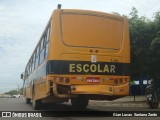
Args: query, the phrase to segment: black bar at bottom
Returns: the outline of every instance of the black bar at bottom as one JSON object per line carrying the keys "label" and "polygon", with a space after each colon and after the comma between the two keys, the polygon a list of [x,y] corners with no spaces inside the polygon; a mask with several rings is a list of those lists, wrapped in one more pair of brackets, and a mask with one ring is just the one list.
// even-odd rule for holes
{"label": "black bar at bottom", "polygon": [[0,111],[0,117],[160,117],[160,111]]}

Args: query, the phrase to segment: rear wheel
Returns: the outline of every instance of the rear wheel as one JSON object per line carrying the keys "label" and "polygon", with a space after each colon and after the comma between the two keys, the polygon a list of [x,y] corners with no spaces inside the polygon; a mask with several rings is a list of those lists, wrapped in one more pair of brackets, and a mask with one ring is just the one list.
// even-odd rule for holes
{"label": "rear wheel", "polygon": [[41,99],[37,100],[33,100],[35,99],[35,94],[36,96],[34,86],[33,84],[32,93],[32,106],[34,110],[36,110],[40,109],[41,105]]}
{"label": "rear wheel", "polygon": [[78,110],[80,110],[81,108],[81,110],[86,108],[88,106],[89,100],[86,96],[84,96],[80,95],[80,96],[73,98],[71,98],[71,101],[72,107]]}
{"label": "rear wheel", "polygon": [[31,103],[31,99],[29,98],[24,99],[26,100],[26,104],[30,104]]}
{"label": "rear wheel", "polygon": [[32,102],[32,106],[34,110],[36,110],[40,109],[41,105],[41,100],[33,100]]}

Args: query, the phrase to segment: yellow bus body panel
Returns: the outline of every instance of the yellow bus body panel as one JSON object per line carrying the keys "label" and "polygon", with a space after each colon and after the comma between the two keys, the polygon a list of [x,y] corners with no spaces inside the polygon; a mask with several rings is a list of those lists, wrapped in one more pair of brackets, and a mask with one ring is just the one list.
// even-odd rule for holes
{"label": "yellow bus body panel", "polygon": [[[79,10],[69,10],[62,9],[58,10],[55,10],[52,15],[50,21],[51,28],[50,33],[49,47],[48,56],[45,62],[40,65],[37,70],[44,64],[48,65],[48,62],[53,62],[56,66],[58,63],[59,67],[52,66],[55,71],[52,73],[47,73],[43,78],[35,80],[35,90],[36,92],[35,99],[42,99],[47,97],[51,95],[51,89],[53,90],[51,83],[58,85],[66,86],[70,86],[71,90],[69,94],[73,95],[84,94],[102,95],[117,96],[125,96],[129,94],[129,83],[130,77],[127,70],[124,66],[130,64],[130,47],[129,34],[128,23],[127,19],[122,17],[100,12],[93,11]],[[32,85],[26,89],[25,97],[32,98]],[[85,80],[90,77],[99,78],[100,81],[97,83],[89,83]],[[111,64],[119,65],[122,69],[116,70],[120,73],[114,74],[113,68],[111,68]],[[69,84],[64,81],[60,81],[61,78],[69,78]],[[115,84],[115,79],[122,79],[122,83]],[[96,61],[92,61],[92,57],[96,57]],[[35,75],[35,72],[31,73]],[[122,74],[126,72],[126,74]],[[71,89],[74,88],[75,90]],[[53,93],[54,96],[54,90]]]}

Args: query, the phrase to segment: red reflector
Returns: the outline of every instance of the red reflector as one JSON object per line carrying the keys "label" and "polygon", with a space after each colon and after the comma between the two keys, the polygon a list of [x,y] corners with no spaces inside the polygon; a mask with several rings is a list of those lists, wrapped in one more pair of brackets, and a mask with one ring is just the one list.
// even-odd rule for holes
{"label": "red reflector", "polygon": [[63,82],[64,80],[63,76],[62,78],[61,76],[59,79],[59,82]]}
{"label": "red reflector", "polygon": [[93,50],[90,50],[90,52],[93,52]]}
{"label": "red reflector", "polygon": [[68,83],[70,82],[70,79],[69,78],[65,78],[65,82]]}
{"label": "red reflector", "polygon": [[127,78],[124,79],[126,83],[128,80]]}
{"label": "red reflector", "polygon": [[110,80],[114,80],[114,78],[110,78]]}
{"label": "red reflector", "polygon": [[125,90],[121,89],[120,88],[120,92],[123,92]]}
{"label": "red reflector", "polygon": [[87,83],[99,83],[100,81],[99,77],[87,77],[86,80]]}
{"label": "red reflector", "polygon": [[94,51],[97,53],[98,53],[98,50]]}
{"label": "red reflector", "polygon": [[118,79],[116,79],[114,80],[115,84],[118,84]]}
{"label": "red reflector", "polygon": [[71,77],[71,79],[76,79],[76,77]]}
{"label": "red reflector", "polygon": [[121,77],[119,80],[120,83],[123,83],[123,79]]}

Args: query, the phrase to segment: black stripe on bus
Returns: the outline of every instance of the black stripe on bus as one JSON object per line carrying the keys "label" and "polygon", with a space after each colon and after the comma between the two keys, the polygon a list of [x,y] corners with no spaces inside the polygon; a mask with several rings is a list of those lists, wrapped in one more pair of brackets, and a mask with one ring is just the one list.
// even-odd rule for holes
{"label": "black stripe on bus", "polygon": [[[78,61],[60,60],[49,60],[47,64],[47,74],[59,74],[69,75],[73,74],[86,75],[110,75],[125,76],[129,76],[130,74],[130,64],[128,63],[109,62],[99,62],[93,63],[89,61]],[[114,67],[115,65],[115,69]]]}

